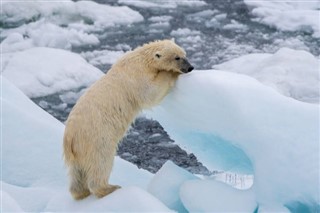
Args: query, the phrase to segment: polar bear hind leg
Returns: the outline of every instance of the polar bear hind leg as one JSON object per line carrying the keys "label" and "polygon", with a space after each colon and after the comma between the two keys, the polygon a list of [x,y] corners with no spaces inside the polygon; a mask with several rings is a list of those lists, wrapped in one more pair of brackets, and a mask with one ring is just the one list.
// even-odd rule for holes
{"label": "polar bear hind leg", "polygon": [[87,183],[87,179],[86,174],[82,169],[77,166],[73,166],[70,166],[70,176],[71,180],[70,191],[75,200],[80,200],[85,198],[91,194],[88,187]]}

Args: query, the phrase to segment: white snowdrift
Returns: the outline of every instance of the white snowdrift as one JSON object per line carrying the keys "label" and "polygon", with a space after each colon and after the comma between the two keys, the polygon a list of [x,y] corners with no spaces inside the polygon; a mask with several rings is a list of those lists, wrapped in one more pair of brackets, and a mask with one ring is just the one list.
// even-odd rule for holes
{"label": "white snowdrift", "polygon": [[[196,71],[180,77],[174,90],[165,99],[160,106],[149,112],[150,116],[158,120],[174,139],[196,155],[206,165],[211,162],[217,163],[215,154],[206,150],[215,150],[214,144],[224,152],[224,158],[230,161],[234,161],[233,155],[238,153],[227,147],[231,144],[241,149],[252,163],[253,173],[255,177],[252,191],[260,209],[266,211],[293,207],[297,202],[312,208],[319,208],[319,106],[301,102],[288,98],[265,86],[252,78],[238,74],[213,70],[207,71]],[[184,203],[188,210],[201,211],[201,206],[191,205]],[[212,190],[215,198],[220,199],[221,203],[225,203],[225,197],[219,196],[220,192]],[[216,138],[220,138],[218,144]]]}
{"label": "white snowdrift", "polygon": [[320,10],[320,5],[319,1],[284,1],[280,2],[276,0],[254,1],[252,0],[243,0],[252,10],[252,14],[257,17],[254,20],[285,31],[304,31],[312,33],[314,37],[320,37],[320,27],[319,22]]}
{"label": "white snowdrift", "polygon": [[[10,52],[22,50],[32,46],[41,46],[65,49],[70,49],[74,47],[98,45],[100,40],[90,32],[101,32],[106,28],[118,25],[130,24],[144,20],[141,14],[125,6],[120,7],[116,7],[103,4],[99,4],[92,1],[79,1],[75,2],[67,0],[58,2],[28,1],[17,1],[15,2],[9,1],[1,3],[2,9],[0,18],[0,22],[7,26],[11,26],[14,28],[1,30],[1,37],[6,38],[2,43],[2,52]],[[12,38],[11,34],[16,34],[15,39]]]}
{"label": "white snowdrift", "polygon": [[146,189],[147,184],[152,176],[149,172],[139,169],[135,166],[118,158],[115,159],[115,163],[110,182],[116,184],[123,185],[122,189],[109,196],[99,200],[92,196],[80,202],[74,201],[68,191],[68,180],[62,157],[62,140],[64,125],[36,105],[30,100],[18,89],[3,77],[1,77],[2,129],[2,154],[1,159],[2,165],[1,184],[2,202],[1,211],[6,212],[14,211],[19,212],[70,212],[87,211],[96,212],[100,211],[105,212],[111,211],[116,212],[130,211],[143,212],[157,211],[162,212],[171,212],[168,208],[157,199],[143,189]]}
{"label": "white snowdrift", "polygon": [[77,54],[63,50],[40,47],[9,54],[5,57],[2,74],[5,77],[18,87],[29,97],[39,97],[61,92],[72,90],[79,90],[90,85],[102,76],[103,74],[100,70],[87,63],[82,57]]}
{"label": "white snowdrift", "polygon": [[275,89],[283,95],[302,101],[312,103],[319,103],[320,93],[320,60],[308,52],[300,50],[294,50],[287,48],[282,48],[273,54],[261,53],[251,54],[245,55],[240,57],[212,67],[219,70],[222,70],[245,74],[255,78],[261,82]]}

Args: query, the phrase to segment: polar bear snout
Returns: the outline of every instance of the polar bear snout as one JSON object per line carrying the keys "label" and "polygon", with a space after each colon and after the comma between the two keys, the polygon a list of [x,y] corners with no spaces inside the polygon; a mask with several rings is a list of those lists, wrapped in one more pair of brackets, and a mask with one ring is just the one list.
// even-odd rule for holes
{"label": "polar bear snout", "polygon": [[188,68],[188,72],[191,72],[194,68],[195,67],[191,66]]}
{"label": "polar bear snout", "polygon": [[187,59],[183,59],[182,67],[181,70],[183,73],[187,73],[192,71],[194,68],[188,61]]}

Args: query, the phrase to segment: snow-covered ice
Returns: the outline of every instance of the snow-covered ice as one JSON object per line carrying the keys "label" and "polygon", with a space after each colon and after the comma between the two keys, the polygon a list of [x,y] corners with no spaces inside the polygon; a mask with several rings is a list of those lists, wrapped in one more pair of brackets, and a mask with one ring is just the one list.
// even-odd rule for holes
{"label": "snow-covered ice", "polygon": [[320,1],[283,1],[279,2],[278,0],[256,1],[250,0],[244,0],[245,3],[252,9],[251,13],[255,16],[254,20],[285,31],[304,31],[313,34],[314,37],[320,37],[320,19],[319,21],[320,13]]}
{"label": "snow-covered ice", "polygon": [[4,34],[8,34],[7,38],[1,43],[3,53],[9,52],[13,52],[29,48],[33,46],[36,47],[48,47],[64,49],[70,49],[73,47],[78,47],[91,45],[94,46],[100,43],[99,39],[93,34],[89,34],[85,32],[70,28],[63,28],[53,23],[49,23],[44,19],[39,21],[22,26],[16,29],[10,30]]}
{"label": "snow-covered ice", "polygon": [[[233,155],[239,155],[239,150],[234,151],[227,146],[233,146],[243,152],[243,159],[247,158],[251,161],[254,178],[253,190],[257,203],[266,211],[271,209],[294,205],[299,202],[311,208],[319,208],[319,105],[304,103],[284,96],[274,90],[247,76],[233,73],[214,70],[196,71],[180,77],[174,90],[165,99],[160,106],[148,112],[151,117],[157,119],[177,142],[195,154],[206,165],[212,165],[221,162],[212,152],[206,152],[206,148],[214,151],[217,138],[220,138],[220,150],[225,150],[224,159],[231,161],[231,165],[237,166],[234,162]],[[219,196],[219,190],[215,197],[220,197],[222,202],[226,198]],[[250,164],[245,163],[242,169],[246,169]],[[232,170],[230,167],[224,170]],[[201,148],[197,147],[199,143]]]}
{"label": "snow-covered ice", "polygon": [[[107,28],[117,25],[124,25],[142,21],[144,19],[141,14],[125,6],[117,7],[99,4],[92,1],[79,1],[75,2],[66,0],[58,2],[56,1],[52,2],[34,1],[1,2],[1,10],[0,22],[14,28],[1,29],[1,37],[9,39],[2,42],[2,46],[3,52],[10,52],[25,49],[34,46],[51,47],[65,49],[71,49],[72,47],[91,46],[100,44],[99,38],[90,32],[102,31]],[[9,36],[15,33],[14,39]]]}
{"label": "snow-covered ice", "polygon": [[64,50],[41,47],[38,47],[14,53],[9,53],[4,57],[2,75],[12,82],[24,92],[28,97],[38,97],[71,90],[78,90],[90,85],[104,74],[101,71],[89,64],[80,56],[78,54],[69,52]]}
{"label": "snow-covered ice", "polygon": [[27,23],[33,20],[41,20],[44,18],[49,20],[58,24],[83,24],[84,29],[101,29],[101,27],[109,27],[118,24],[127,24],[142,21],[143,17],[137,12],[125,6],[117,7],[106,5],[96,3],[92,1],[79,1],[75,2],[67,0],[57,2],[30,1],[26,2],[2,2],[2,11],[1,18],[2,22],[13,26],[20,25],[23,23]]}
{"label": "snow-covered ice", "polygon": [[320,60],[308,52],[300,50],[295,50],[287,48],[282,48],[274,54],[260,53],[245,55],[235,59],[226,62],[219,65],[215,65],[214,68],[248,75],[277,90],[282,94],[304,102],[315,103],[319,104],[320,92]]}

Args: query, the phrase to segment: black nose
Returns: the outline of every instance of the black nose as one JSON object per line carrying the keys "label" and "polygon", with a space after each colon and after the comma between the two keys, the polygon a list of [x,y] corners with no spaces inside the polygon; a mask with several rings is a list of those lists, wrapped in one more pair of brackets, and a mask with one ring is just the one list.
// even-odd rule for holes
{"label": "black nose", "polygon": [[188,68],[188,72],[191,72],[194,68],[195,67],[191,66]]}

